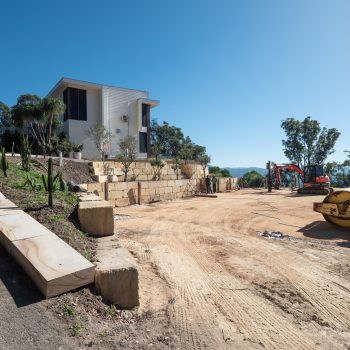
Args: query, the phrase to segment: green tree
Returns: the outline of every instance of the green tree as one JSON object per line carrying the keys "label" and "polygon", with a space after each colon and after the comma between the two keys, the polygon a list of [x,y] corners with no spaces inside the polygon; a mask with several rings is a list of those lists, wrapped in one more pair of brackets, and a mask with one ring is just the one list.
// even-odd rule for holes
{"label": "green tree", "polygon": [[186,165],[190,160],[194,160],[194,145],[190,138],[187,136],[184,141],[183,140],[182,146],[179,152],[179,156],[180,160],[184,162]]}
{"label": "green tree", "polygon": [[65,112],[66,107],[62,100],[55,98],[47,97],[49,98],[44,98],[41,103],[41,109],[45,119],[47,126],[47,143],[51,145],[51,140],[53,129],[56,130],[59,124],[59,116]]}
{"label": "green tree", "polygon": [[214,174],[220,174],[221,169],[219,168],[221,167],[215,166],[209,166],[209,173]]}
{"label": "green tree", "polygon": [[203,176],[205,179],[206,175],[206,171],[207,167],[211,160],[211,158],[210,156],[206,154],[203,154],[197,157],[197,159],[198,163],[202,166],[203,172]]}
{"label": "green tree", "polygon": [[122,139],[119,143],[119,152],[117,155],[117,160],[122,163],[122,171],[124,174],[124,179],[125,183],[127,181],[127,177],[130,170],[131,164],[136,161],[137,151],[136,143],[136,139],[135,138],[131,136],[127,136],[126,138]]}
{"label": "green tree", "polygon": [[243,180],[246,187],[251,187],[256,188],[261,187],[264,181],[264,176],[263,176],[259,173],[255,171],[250,171],[252,172],[245,173],[243,177]]}
{"label": "green tree", "polygon": [[110,145],[111,133],[107,131],[104,125],[97,123],[92,126],[86,131],[86,135],[91,138],[94,142],[97,149],[100,154],[102,162],[103,160],[104,162],[105,154]]}
{"label": "green tree", "polygon": [[303,121],[299,121],[293,118],[288,118],[282,121],[281,126],[287,136],[282,142],[284,153],[289,160],[295,162],[302,167],[312,164],[324,164],[328,156],[334,152],[334,146],[341,133],[335,128],[328,129],[325,127],[321,128],[320,123],[316,120],[311,119],[311,117],[306,117]]}
{"label": "green tree", "polygon": [[175,171],[178,179],[179,174],[178,172],[180,164],[180,153],[183,146],[184,140],[184,135],[181,129],[177,127],[169,125],[166,121],[161,126],[156,122],[152,122],[151,135],[152,144],[151,148],[151,152],[154,154],[163,155],[161,156],[172,158],[174,162],[173,168]]}
{"label": "green tree", "polygon": [[192,161],[196,161],[206,154],[206,148],[203,146],[195,144],[189,137],[185,137],[181,129],[166,122],[160,125],[156,121],[152,121],[151,128],[151,153],[157,162],[160,156],[172,158],[174,163],[173,166],[178,178],[180,165],[182,162],[186,164]]}
{"label": "green tree", "polygon": [[209,173],[217,175],[221,174],[224,177],[231,177],[231,175],[229,171],[230,170],[219,168],[221,167],[215,166],[210,166],[209,169]]}
{"label": "green tree", "polygon": [[223,177],[230,177],[231,175],[229,171],[230,170],[225,169],[221,169],[220,173],[221,173]]}
{"label": "green tree", "polygon": [[65,105],[61,100],[53,98],[47,98],[41,99],[38,95],[24,94],[17,99],[17,104],[11,108],[12,119],[13,119],[15,125],[22,129],[23,134],[23,127],[28,127],[37,143],[42,148],[44,156],[46,153],[47,146],[51,144],[51,139],[53,135],[53,130],[56,130],[59,123],[59,115],[63,113],[65,109]]}
{"label": "green tree", "polygon": [[11,110],[7,105],[0,101],[0,127],[12,127],[14,126],[11,114]]}

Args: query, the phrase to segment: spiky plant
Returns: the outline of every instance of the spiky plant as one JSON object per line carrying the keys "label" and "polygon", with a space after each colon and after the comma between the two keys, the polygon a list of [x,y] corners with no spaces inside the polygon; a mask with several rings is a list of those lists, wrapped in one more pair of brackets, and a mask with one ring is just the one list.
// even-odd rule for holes
{"label": "spiky plant", "polygon": [[52,158],[49,158],[48,163],[48,174],[46,178],[43,174],[42,179],[45,190],[48,192],[48,204],[51,208],[53,205],[53,194],[56,190],[57,188],[57,184],[59,184],[61,192],[65,190],[65,185],[64,181],[62,177],[62,173],[60,170],[55,176],[53,173],[53,163]]}
{"label": "spiky plant", "polygon": [[29,142],[28,137],[23,137],[20,149],[21,162],[23,170],[28,171],[30,170],[31,152],[31,146]]}
{"label": "spiky plant", "polygon": [[2,170],[4,174],[5,177],[7,177],[7,171],[9,167],[8,161],[6,159],[6,154],[5,149],[3,146],[1,149],[1,162]]}

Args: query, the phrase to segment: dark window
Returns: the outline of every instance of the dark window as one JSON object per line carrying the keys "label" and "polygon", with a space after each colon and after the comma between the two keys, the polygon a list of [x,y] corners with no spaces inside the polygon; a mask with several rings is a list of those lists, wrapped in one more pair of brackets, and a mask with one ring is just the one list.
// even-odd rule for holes
{"label": "dark window", "polygon": [[148,122],[150,114],[150,105],[144,104],[142,104],[142,125],[143,127],[147,127],[148,126]]}
{"label": "dark window", "polygon": [[140,153],[147,153],[148,148],[147,145],[147,133],[143,132],[140,132],[139,135],[139,143]]}
{"label": "dark window", "polygon": [[66,88],[63,93],[63,100],[66,106],[66,110],[64,116],[64,120],[70,119],[87,121],[86,91],[86,90],[79,89],[73,88]]}

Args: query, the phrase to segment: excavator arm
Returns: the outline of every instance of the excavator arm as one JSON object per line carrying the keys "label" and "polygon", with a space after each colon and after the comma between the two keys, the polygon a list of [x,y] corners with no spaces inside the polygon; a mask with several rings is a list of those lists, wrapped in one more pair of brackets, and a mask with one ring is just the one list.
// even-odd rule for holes
{"label": "excavator arm", "polygon": [[303,171],[300,167],[295,164],[284,164],[282,165],[274,164],[273,169],[275,173],[276,177],[276,182],[278,186],[280,185],[281,181],[280,170],[282,169],[286,169],[297,172],[298,173],[303,177],[304,176],[304,172]]}

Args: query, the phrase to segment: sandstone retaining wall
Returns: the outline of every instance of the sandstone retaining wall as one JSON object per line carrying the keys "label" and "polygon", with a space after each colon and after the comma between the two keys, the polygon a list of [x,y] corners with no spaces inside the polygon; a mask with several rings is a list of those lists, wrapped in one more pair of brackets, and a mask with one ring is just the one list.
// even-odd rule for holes
{"label": "sandstone retaining wall", "polygon": [[[149,161],[136,161],[131,164],[130,168],[130,172],[128,175],[128,181],[150,181],[154,180],[154,171]],[[118,177],[119,181],[123,181],[123,176],[121,170],[123,165],[119,162],[113,161],[108,161],[104,162],[100,161],[92,161],[91,164],[91,170],[94,175],[104,175],[105,171],[104,166],[108,166],[111,173],[115,173]],[[181,169],[178,169],[178,177],[173,167],[173,161],[167,160],[162,170],[161,176],[161,180],[172,180],[187,178],[186,172],[183,173]],[[203,169],[199,164],[195,164],[191,163],[187,167],[191,168],[192,179],[199,179],[203,177]],[[185,171],[185,164],[181,168]]]}
{"label": "sandstone retaining wall", "polygon": [[134,204],[139,204],[150,203],[162,200],[170,200],[178,198],[183,198],[193,196],[199,189],[199,180],[194,179],[190,180],[183,179],[181,180],[146,181],[121,182],[111,183],[97,183],[87,184],[87,188],[88,192],[93,192],[102,198],[107,200],[117,207],[126,206]]}

